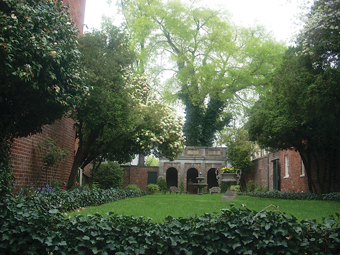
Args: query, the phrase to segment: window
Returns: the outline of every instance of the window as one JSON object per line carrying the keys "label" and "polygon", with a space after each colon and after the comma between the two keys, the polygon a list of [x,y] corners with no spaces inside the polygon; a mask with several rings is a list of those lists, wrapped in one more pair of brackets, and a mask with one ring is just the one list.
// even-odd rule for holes
{"label": "window", "polygon": [[284,178],[288,178],[289,176],[289,159],[288,155],[285,155],[284,161],[285,165],[285,174]]}
{"label": "window", "polygon": [[303,162],[301,159],[301,172],[300,177],[304,177],[305,175],[305,167]]}

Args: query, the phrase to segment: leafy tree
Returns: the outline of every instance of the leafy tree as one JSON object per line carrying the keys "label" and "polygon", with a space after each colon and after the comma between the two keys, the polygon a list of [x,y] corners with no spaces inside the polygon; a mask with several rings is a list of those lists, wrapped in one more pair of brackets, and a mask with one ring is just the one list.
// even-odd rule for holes
{"label": "leafy tree", "polygon": [[331,191],[338,190],[336,182],[339,174],[339,168],[337,161],[339,154],[340,134],[339,130],[340,118],[340,99],[339,44],[340,36],[338,27],[331,25],[335,18],[339,24],[339,17],[330,17],[330,14],[339,11],[338,1],[316,1],[307,17],[307,23],[298,38],[298,46],[287,51],[282,67],[275,74],[272,80],[272,90],[260,99],[254,107],[248,125],[251,138],[258,141],[260,145],[274,149],[289,149],[294,148],[299,152],[304,163],[310,192],[319,193],[327,193]]}
{"label": "leafy tree", "polygon": [[159,164],[159,160],[156,158],[151,156],[147,156],[146,165],[149,166],[157,166]]}
{"label": "leafy tree", "polygon": [[[228,162],[236,169],[242,169],[242,175],[246,174],[251,172],[253,163],[252,164],[251,157],[253,152],[252,150],[253,146],[253,142],[250,141],[247,130],[244,128],[234,129],[226,129],[226,131],[223,135],[221,141],[227,146],[226,157]],[[241,175],[241,186],[244,188],[246,185]]]}
{"label": "leafy tree", "polygon": [[125,33],[112,26],[106,26],[105,30],[86,34],[79,40],[83,63],[87,70],[87,82],[91,87],[90,96],[79,105],[76,110],[78,147],[68,182],[68,187],[72,187],[76,179],[78,168],[83,167],[94,161],[94,173],[104,159],[121,163],[129,161],[134,154],[140,153],[146,155],[152,153],[157,156],[162,155],[172,159],[181,153],[183,145],[181,134],[182,130],[180,124],[170,109],[160,102],[149,97],[149,85],[148,78],[144,75],[133,75],[128,68],[134,59],[133,52],[129,50],[128,43]]}
{"label": "leafy tree", "polygon": [[[188,6],[178,1],[165,1],[157,0],[153,1],[137,0],[121,0],[120,5],[126,19],[126,23],[132,38],[132,47],[137,51],[139,59],[135,67],[139,70],[147,70],[154,73],[170,70],[176,74],[167,82],[176,99],[180,99],[185,106],[186,120],[183,130],[187,140],[187,145],[194,146],[212,146],[216,131],[220,131],[229,123],[231,116],[226,113],[227,106],[237,93],[243,90],[263,86],[266,82],[267,76],[277,65],[280,61],[280,57],[284,47],[275,41],[262,27],[258,26],[248,29],[235,27],[222,12],[197,6],[193,0]],[[163,68],[153,64],[160,58],[167,59],[162,64]]]}
{"label": "leafy tree", "polygon": [[110,161],[110,162],[102,164],[100,166],[96,172],[95,175],[94,179],[99,183],[100,188],[106,189],[111,188],[122,188],[123,184],[123,178],[124,170],[120,166],[118,163]]}
{"label": "leafy tree", "polygon": [[20,1],[12,0],[0,1],[0,123],[0,150],[1,180],[10,180],[9,171],[9,146],[8,141],[13,138],[26,136],[41,131],[41,127],[46,124],[51,124],[73,108],[88,89],[84,85],[80,75],[82,70],[79,64],[80,58],[77,43],[77,31],[68,14],[66,7],[62,7],[59,2],[36,0],[24,0]]}

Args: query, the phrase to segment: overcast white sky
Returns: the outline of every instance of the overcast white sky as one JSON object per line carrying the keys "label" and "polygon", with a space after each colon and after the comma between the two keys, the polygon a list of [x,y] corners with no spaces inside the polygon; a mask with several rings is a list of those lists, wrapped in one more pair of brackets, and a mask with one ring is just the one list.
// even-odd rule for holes
{"label": "overcast white sky", "polygon": [[[238,25],[243,25],[245,26],[253,24],[255,22],[265,25],[268,30],[272,31],[278,40],[283,40],[287,42],[290,40],[292,35],[296,32],[295,17],[300,11],[298,5],[304,0],[202,0],[202,2],[208,6],[220,5],[231,12],[233,16],[233,21]],[[115,4],[116,0],[112,0],[112,4],[110,6],[107,4],[107,0],[86,0],[85,24],[90,28],[100,28],[101,20],[102,15],[113,16],[119,24],[120,18],[118,15]]]}

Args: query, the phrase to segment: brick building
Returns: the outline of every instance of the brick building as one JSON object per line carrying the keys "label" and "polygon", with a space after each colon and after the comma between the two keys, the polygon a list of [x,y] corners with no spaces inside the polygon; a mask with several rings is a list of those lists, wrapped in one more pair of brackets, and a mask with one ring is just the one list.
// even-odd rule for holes
{"label": "brick building", "polygon": [[186,147],[182,154],[174,161],[170,161],[165,158],[160,158],[158,167],[127,166],[124,167],[125,171],[124,180],[124,188],[129,184],[135,184],[145,190],[148,183],[156,183],[158,177],[162,176],[166,179],[168,187],[173,186],[181,187],[180,186],[181,181],[183,181],[185,192],[196,193],[196,189],[193,184],[197,182],[196,178],[201,174],[206,178],[204,182],[208,184],[208,188],[218,185],[215,173],[215,170],[226,166],[225,158],[226,148],[224,147]]}
{"label": "brick building", "polygon": [[[67,182],[68,178],[73,162],[75,146],[75,131],[74,120],[67,118],[58,119],[53,125],[47,125],[43,127],[43,131],[44,132],[23,138],[14,139],[13,147],[11,152],[13,157],[12,163],[13,169],[13,174],[18,188],[24,186],[30,185],[32,183],[41,185],[46,183],[46,174],[49,182],[53,178]],[[47,173],[43,171],[43,165],[41,161],[40,153],[37,147],[38,144],[43,142],[48,137],[50,137],[56,141],[58,146],[65,149],[69,152],[67,158],[59,164],[59,166],[50,169]],[[79,34],[82,35],[83,30],[86,0],[64,0],[63,4],[69,6],[70,16],[79,29]]]}
{"label": "brick building", "polygon": [[253,173],[245,176],[246,182],[251,179],[254,180],[256,186],[268,187],[269,190],[276,190],[294,192],[309,192],[307,176],[305,175],[304,166],[299,153],[294,150],[287,150],[275,152],[268,152],[264,150],[257,150],[254,156],[253,161]]}
{"label": "brick building", "polygon": [[[179,187],[182,180],[183,182],[185,191],[191,193],[196,193],[193,183],[197,182],[196,177],[201,173],[209,187],[218,186],[216,178],[215,171],[227,165],[226,160],[226,147],[186,147],[183,153],[175,161],[170,161],[164,158],[160,159],[158,167],[129,166],[125,166],[124,181],[124,187],[130,184],[135,184],[145,191],[148,183],[156,183],[158,177],[162,176],[166,179],[168,187],[173,186]],[[261,186],[273,190],[277,190],[293,192],[308,192],[308,184],[301,158],[297,151],[291,150],[272,152],[258,149],[253,158],[253,173],[242,176],[246,183],[250,180],[254,181],[256,187]]]}

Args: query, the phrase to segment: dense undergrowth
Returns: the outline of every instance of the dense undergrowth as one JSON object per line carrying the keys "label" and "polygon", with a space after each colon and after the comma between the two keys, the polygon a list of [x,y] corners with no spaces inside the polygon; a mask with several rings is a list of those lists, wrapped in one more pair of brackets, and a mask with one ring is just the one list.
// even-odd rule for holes
{"label": "dense undergrowth", "polygon": [[143,191],[102,190],[98,189],[91,191],[58,191],[46,194],[32,194],[28,196],[7,196],[0,204],[0,233],[1,237],[0,248],[0,254],[337,254],[340,249],[340,228],[339,219],[325,219],[321,224],[308,220],[298,222],[296,218],[287,216],[274,208],[257,212],[242,207],[238,208],[223,209],[220,214],[206,214],[198,216],[175,219],[171,217],[166,218],[163,223],[153,223],[149,218],[116,215],[112,214],[107,219],[99,215],[66,218],[62,212],[72,210],[93,203],[93,205],[130,197],[145,195]]}

